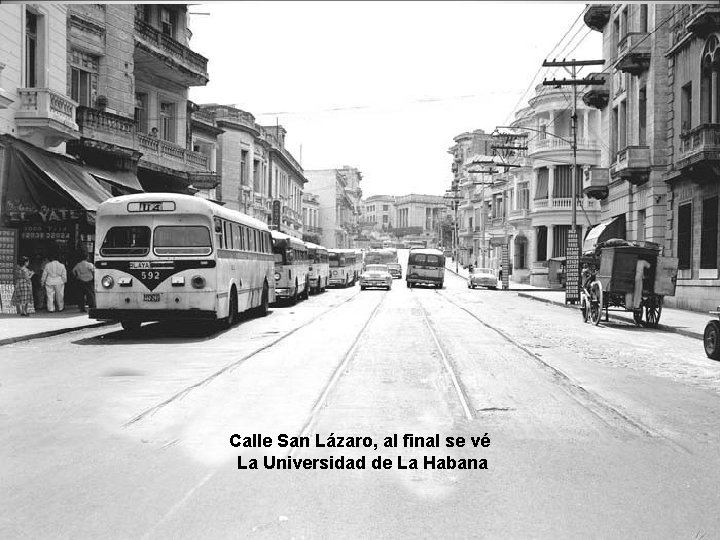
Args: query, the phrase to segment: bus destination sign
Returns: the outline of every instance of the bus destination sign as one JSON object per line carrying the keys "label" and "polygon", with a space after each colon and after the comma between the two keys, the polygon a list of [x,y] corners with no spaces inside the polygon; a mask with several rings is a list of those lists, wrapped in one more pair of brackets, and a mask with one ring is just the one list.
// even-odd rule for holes
{"label": "bus destination sign", "polygon": [[128,212],[170,212],[175,210],[175,201],[138,201],[136,202],[129,202],[127,206]]}

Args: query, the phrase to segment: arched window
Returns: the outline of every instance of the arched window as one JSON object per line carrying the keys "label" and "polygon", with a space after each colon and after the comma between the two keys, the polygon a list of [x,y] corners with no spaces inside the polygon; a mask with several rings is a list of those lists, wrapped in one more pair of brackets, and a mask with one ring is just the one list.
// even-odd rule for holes
{"label": "arched window", "polygon": [[702,123],[716,123],[720,122],[720,116],[717,111],[720,105],[720,72],[720,40],[716,34],[712,34],[706,41],[701,58],[701,106],[700,117]]}

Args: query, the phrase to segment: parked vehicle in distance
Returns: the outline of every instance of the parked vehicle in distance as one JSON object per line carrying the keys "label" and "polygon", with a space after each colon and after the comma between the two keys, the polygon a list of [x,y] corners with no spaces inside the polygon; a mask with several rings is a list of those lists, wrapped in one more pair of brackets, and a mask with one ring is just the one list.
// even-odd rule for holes
{"label": "parked vehicle in distance", "polygon": [[402,268],[400,264],[398,263],[389,263],[387,264],[388,270],[389,272],[394,279],[401,279],[402,277]]}
{"label": "parked vehicle in distance", "polygon": [[328,249],[329,263],[329,286],[334,286],[347,287],[355,284],[357,272],[357,257],[354,250],[344,249]]}
{"label": "parked vehicle in distance", "polygon": [[474,289],[477,287],[487,287],[493,289],[497,289],[498,283],[498,279],[492,269],[488,268],[476,268],[469,274],[467,284],[468,288]]}
{"label": "parked vehicle in distance", "polygon": [[309,271],[310,261],[307,245],[301,240],[278,231],[271,231],[272,239],[272,248],[275,264],[275,289],[277,299],[289,300],[293,305],[297,303],[299,299],[307,299],[309,295],[310,284]]}
{"label": "parked vehicle in distance", "polygon": [[438,288],[442,288],[444,282],[445,262],[445,258],[441,250],[429,248],[411,249],[408,258],[406,273],[406,283],[408,288],[412,288],[419,284],[432,285]]}
{"label": "parked vehicle in distance", "polygon": [[381,264],[372,264],[366,266],[365,271],[360,276],[360,285],[361,291],[371,287],[378,288],[384,288],[389,291],[391,289],[393,278],[389,272],[387,265]]}
{"label": "parked vehicle in distance", "polygon": [[306,242],[308,249],[308,253],[310,260],[309,272],[310,286],[310,292],[314,294],[322,292],[327,288],[329,281],[329,257],[328,250],[322,246],[317,245],[313,243]]}

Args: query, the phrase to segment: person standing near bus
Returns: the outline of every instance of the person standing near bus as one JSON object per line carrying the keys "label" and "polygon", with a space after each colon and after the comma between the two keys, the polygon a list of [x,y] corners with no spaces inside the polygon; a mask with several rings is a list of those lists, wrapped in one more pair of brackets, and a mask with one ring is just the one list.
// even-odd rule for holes
{"label": "person standing near bus", "polygon": [[72,271],[73,274],[80,284],[80,312],[86,312],[86,300],[88,307],[95,308],[94,274],[95,270],[94,265],[87,260],[89,256],[84,249],[81,253],[81,259],[74,267]]}
{"label": "person standing near bus", "polygon": [[47,306],[48,312],[53,312],[56,310],[60,312],[64,310],[64,288],[67,281],[67,271],[64,265],[59,261],[56,253],[50,253],[50,261],[45,267],[40,284],[45,287],[47,299]]}

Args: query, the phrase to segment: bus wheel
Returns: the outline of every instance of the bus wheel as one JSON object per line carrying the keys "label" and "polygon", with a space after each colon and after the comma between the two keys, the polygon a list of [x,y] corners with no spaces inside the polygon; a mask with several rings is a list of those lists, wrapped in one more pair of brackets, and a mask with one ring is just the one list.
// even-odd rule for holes
{"label": "bus wheel", "polygon": [[123,329],[128,332],[135,332],[139,330],[141,326],[141,322],[140,321],[128,320],[124,320],[120,322]]}
{"label": "bus wheel", "polygon": [[229,308],[228,315],[225,322],[225,326],[228,328],[232,327],[237,321],[238,309],[237,292],[233,286],[230,293]]}

